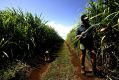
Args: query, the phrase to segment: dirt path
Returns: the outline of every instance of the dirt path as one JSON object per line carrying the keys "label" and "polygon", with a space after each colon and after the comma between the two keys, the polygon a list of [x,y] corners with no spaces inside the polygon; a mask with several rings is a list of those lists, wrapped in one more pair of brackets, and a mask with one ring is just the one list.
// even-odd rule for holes
{"label": "dirt path", "polygon": [[[77,54],[75,50],[70,46],[70,43],[66,43],[70,53],[71,61],[72,62],[75,73],[76,78],[74,79],[79,80],[94,80],[94,77],[87,77],[81,74],[81,69],[80,65],[81,67],[80,63],[80,59],[78,55],[77,57]],[[86,68],[87,71],[91,71],[91,68],[90,70],[91,67],[89,68],[90,65],[88,64],[86,64]],[[86,63],[88,61],[86,58]],[[88,65],[88,68],[87,66]]]}
{"label": "dirt path", "polygon": [[35,68],[32,70],[28,80],[42,80],[42,78],[46,73],[48,69],[48,67],[51,65],[47,63],[40,65],[39,67]]}
{"label": "dirt path", "polygon": [[65,43],[62,47],[62,49],[56,54],[59,54],[59,58],[58,56],[55,61],[52,62],[47,74],[46,75],[43,80],[74,80],[74,73],[71,62],[70,61],[69,52],[67,46],[66,48],[66,44]]}
{"label": "dirt path", "polygon": [[71,48],[69,43],[66,43],[67,46],[69,51],[70,57],[71,62],[73,66],[74,74],[76,80],[83,80],[83,76],[81,75],[81,71],[79,58],[76,54],[76,52]]}
{"label": "dirt path", "polygon": [[[62,48],[57,54],[59,54],[59,57],[56,58],[56,60],[49,64],[41,65],[40,67],[33,70],[32,70],[31,74],[29,78],[29,80],[103,80],[105,79],[100,79],[95,77],[92,75],[88,76],[84,75],[81,74],[81,70],[79,57],[74,49],[74,47],[73,49],[70,45],[70,43],[65,43]],[[86,70],[89,71],[91,70],[91,66],[90,62],[86,57]]]}

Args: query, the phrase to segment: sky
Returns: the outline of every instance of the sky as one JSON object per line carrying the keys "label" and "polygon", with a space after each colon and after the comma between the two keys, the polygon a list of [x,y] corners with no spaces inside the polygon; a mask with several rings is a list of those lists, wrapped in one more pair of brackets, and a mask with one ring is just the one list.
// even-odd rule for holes
{"label": "sky", "polygon": [[16,9],[20,9],[19,8],[25,12],[31,12],[33,14],[37,14],[38,16],[42,15],[41,18],[46,21],[48,21],[48,23],[47,24],[54,28],[58,33],[61,37],[65,39],[67,34],[73,27],[76,22],[79,18],[79,17],[84,10],[86,6],[88,0],[0,0],[0,10],[8,8],[12,8],[12,7]]}

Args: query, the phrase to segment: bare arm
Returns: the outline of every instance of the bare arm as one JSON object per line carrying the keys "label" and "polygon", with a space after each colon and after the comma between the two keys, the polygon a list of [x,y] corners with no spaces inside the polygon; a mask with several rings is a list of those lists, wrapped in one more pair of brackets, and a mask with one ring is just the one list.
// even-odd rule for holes
{"label": "bare arm", "polygon": [[80,39],[83,35],[84,34],[86,33],[84,32],[80,33],[82,34],[76,36],[76,38]]}

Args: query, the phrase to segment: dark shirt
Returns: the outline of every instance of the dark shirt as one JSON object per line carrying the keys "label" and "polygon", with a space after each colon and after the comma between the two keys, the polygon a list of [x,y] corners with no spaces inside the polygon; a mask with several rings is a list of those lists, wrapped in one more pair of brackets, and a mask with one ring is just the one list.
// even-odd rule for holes
{"label": "dark shirt", "polygon": [[[80,39],[80,43],[84,44],[85,46],[88,45],[90,46],[91,43],[92,45],[93,39],[92,29],[90,30],[83,35]],[[89,26],[81,25],[77,30],[76,35],[79,35],[83,32],[87,30],[90,26],[89,24]]]}

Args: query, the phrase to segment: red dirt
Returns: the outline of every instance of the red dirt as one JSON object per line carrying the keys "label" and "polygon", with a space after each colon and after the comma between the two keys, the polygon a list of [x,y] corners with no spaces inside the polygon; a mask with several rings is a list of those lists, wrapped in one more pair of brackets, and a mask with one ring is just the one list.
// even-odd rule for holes
{"label": "red dirt", "polygon": [[[106,79],[97,78],[92,75],[94,74],[88,73],[91,75],[87,76],[89,75],[82,75],[81,72],[80,57],[80,54],[78,57],[76,52],[75,49],[70,46],[71,44],[68,42],[66,42],[66,44],[69,50],[70,54],[70,58],[74,68],[76,78],[75,76],[75,79],[78,80],[104,80]],[[87,57],[86,55],[86,62],[85,63],[86,67],[86,71],[92,71],[92,66],[88,58]],[[80,53],[80,52],[79,51],[79,53]]]}
{"label": "red dirt", "polygon": [[[66,41],[66,45],[69,51],[70,60],[72,65],[73,65],[74,75],[74,80],[105,80],[103,79],[97,78],[93,76],[93,75],[89,77],[90,76],[83,75],[81,74],[80,59],[79,60],[80,56],[78,56],[75,50],[75,49],[70,46],[71,44],[67,42]],[[32,70],[30,75],[29,80],[42,80],[42,77],[46,75],[44,74],[47,74],[49,68],[49,64],[47,63],[43,65],[40,65],[39,67]],[[92,66],[91,65],[89,60],[88,59],[87,57],[86,59],[86,63],[85,61],[86,66],[86,70],[89,71],[90,71]],[[56,72],[57,76],[57,80],[60,80],[60,67],[62,66],[58,65],[57,66],[57,74]]]}
{"label": "red dirt", "polygon": [[42,76],[46,73],[49,66],[49,64],[47,63],[45,64],[43,64],[36,68],[32,70],[28,80],[42,80]]}
{"label": "red dirt", "polygon": [[78,80],[82,80],[83,78],[83,76],[79,74],[81,74],[81,71],[79,58],[74,51],[69,45],[69,43],[66,43],[67,46],[69,50],[71,63],[73,64],[74,70],[74,74],[76,79]]}

